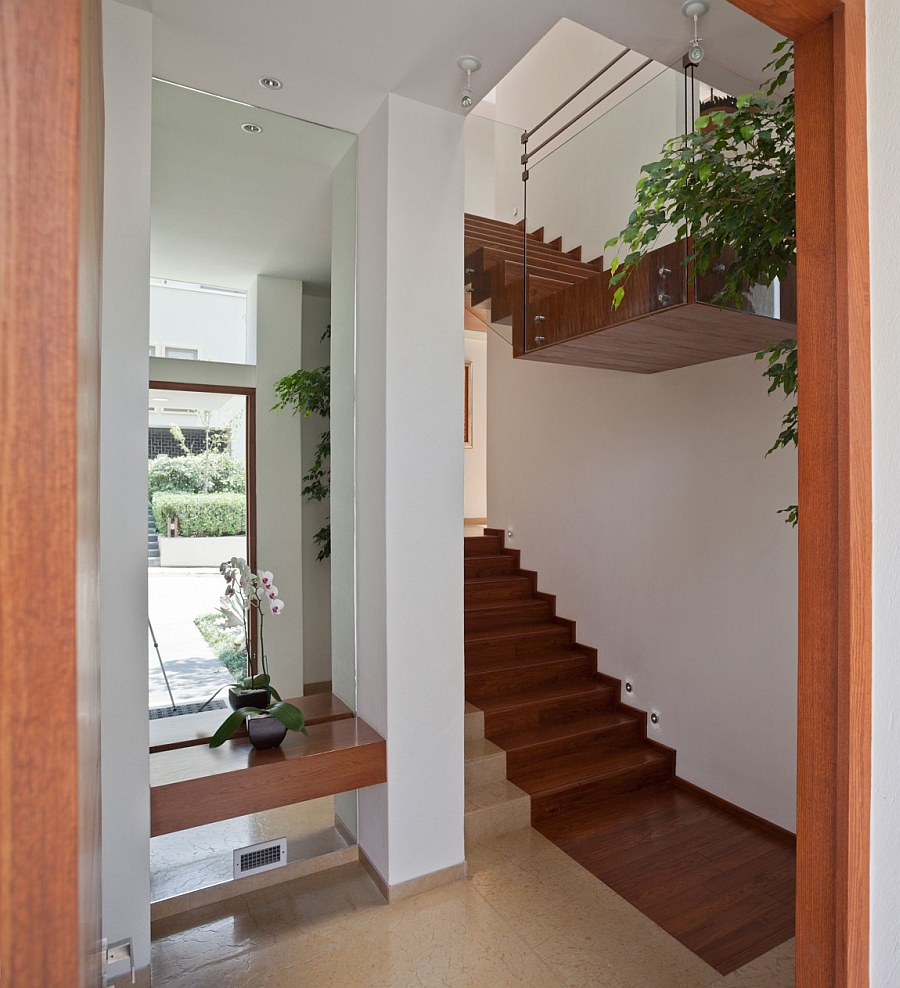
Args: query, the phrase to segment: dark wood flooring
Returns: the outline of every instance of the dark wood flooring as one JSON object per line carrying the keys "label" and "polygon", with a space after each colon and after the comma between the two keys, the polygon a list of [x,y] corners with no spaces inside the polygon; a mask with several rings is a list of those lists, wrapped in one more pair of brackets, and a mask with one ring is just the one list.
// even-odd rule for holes
{"label": "dark wood flooring", "polygon": [[722,974],[727,974],[794,936],[795,850],[792,842],[723,809],[715,803],[666,782],[617,796],[593,807],[565,811],[533,825],[588,870]]}

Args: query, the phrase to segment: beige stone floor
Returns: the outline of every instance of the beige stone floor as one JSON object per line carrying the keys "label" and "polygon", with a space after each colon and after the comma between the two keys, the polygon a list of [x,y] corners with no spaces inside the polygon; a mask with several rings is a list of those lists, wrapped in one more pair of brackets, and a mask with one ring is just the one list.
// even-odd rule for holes
{"label": "beige stone floor", "polygon": [[286,988],[309,983],[317,988],[514,988],[789,988],[794,985],[792,941],[723,978],[534,830],[527,828],[468,847],[469,879],[387,906],[360,864],[351,864],[156,922],[153,928],[153,985],[158,988]]}

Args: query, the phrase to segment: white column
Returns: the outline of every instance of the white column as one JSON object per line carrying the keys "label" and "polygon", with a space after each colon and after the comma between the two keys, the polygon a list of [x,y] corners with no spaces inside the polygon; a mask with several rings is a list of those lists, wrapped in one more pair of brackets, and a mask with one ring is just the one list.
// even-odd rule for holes
{"label": "white column", "polygon": [[150,212],[151,68],[152,16],[147,12],[107,0],[103,5],[104,32],[105,150],[104,235],[101,358],[100,535],[100,592],[103,934],[111,941],[132,937],[137,968],[150,967],[149,802],[147,639],[147,561],[146,542]]}
{"label": "white column", "polygon": [[301,417],[286,410],[279,415],[270,410],[276,399],[274,382],[300,368],[303,286],[301,281],[258,275],[248,294],[248,322],[255,322],[257,366],[256,417],[257,568],[273,572],[285,610],[280,616],[265,618],[264,642],[274,686],[283,697],[302,696],[304,683],[303,660],[302,496]]}
{"label": "white column", "polygon": [[462,117],[393,95],[388,97],[359,136],[356,396],[357,652],[359,713],[388,739],[388,783],[359,792],[359,835],[361,847],[390,886],[458,864],[463,860],[463,621],[462,586],[463,446],[461,434],[464,360],[460,271],[463,248],[464,155]]}

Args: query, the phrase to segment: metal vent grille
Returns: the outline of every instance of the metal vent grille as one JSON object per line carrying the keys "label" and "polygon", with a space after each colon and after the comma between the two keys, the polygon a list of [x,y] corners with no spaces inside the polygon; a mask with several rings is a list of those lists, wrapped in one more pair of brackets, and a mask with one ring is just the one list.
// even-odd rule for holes
{"label": "metal vent grille", "polygon": [[287,853],[286,838],[283,837],[265,842],[236,849],[233,853],[233,875],[235,879],[275,868],[282,867],[287,864]]}

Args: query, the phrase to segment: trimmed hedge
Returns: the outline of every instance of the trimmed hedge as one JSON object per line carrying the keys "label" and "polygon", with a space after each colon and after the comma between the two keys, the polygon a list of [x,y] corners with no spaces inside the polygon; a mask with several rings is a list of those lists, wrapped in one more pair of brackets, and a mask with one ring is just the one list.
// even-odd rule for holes
{"label": "trimmed hedge", "polygon": [[210,537],[246,534],[246,495],[235,493],[200,494],[157,492],[152,496],[152,508],[157,530],[164,536],[167,532],[167,518],[178,519],[178,535],[186,537]]}
{"label": "trimmed hedge", "polygon": [[148,462],[148,493],[151,498],[155,493],[163,491],[187,493],[221,493],[226,492],[243,493],[246,489],[245,462],[231,458],[230,453],[207,453],[181,456],[160,456]]}

